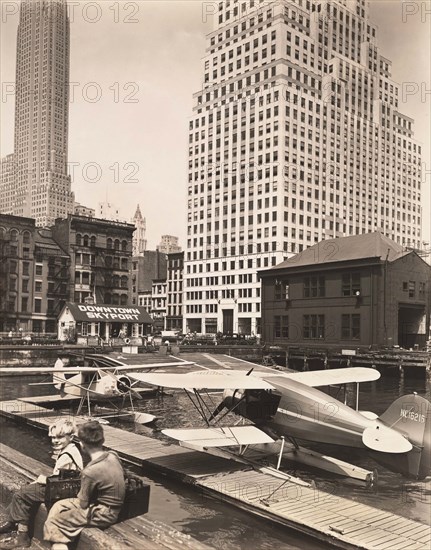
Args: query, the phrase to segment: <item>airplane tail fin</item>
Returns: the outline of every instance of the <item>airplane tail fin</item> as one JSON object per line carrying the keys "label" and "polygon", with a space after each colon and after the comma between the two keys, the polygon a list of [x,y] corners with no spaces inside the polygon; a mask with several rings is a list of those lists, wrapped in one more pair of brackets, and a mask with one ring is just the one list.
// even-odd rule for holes
{"label": "airplane tail fin", "polygon": [[374,456],[375,459],[394,471],[420,479],[431,475],[431,403],[426,399],[416,394],[412,394],[398,398],[379,418],[385,425],[395,430],[407,438],[413,447],[409,452],[391,455],[382,453]]}

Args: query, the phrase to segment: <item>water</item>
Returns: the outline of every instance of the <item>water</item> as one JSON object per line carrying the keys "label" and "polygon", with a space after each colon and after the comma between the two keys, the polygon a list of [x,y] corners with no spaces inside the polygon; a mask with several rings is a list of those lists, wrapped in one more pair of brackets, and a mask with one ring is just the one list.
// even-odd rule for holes
{"label": "water", "polygon": [[[254,517],[229,505],[200,494],[184,485],[151,474],[148,478],[152,486],[149,517],[160,520],[214,547],[222,547],[228,550],[257,548],[265,550],[284,548],[288,550],[322,550],[328,547],[311,539]],[[375,486],[368,488],[360,482],[317,471],[297,469],[290,472],[308,480],[314,479],[319,489],[401,515],[408,518],[428,523],[431,498],[431,480],[413,481],[391,472],[373,462],[365,451],[319,445],[313,448],[371,470],[378,468],[379,480]],[[139,404],[139,410],[156,415],[158,419],[153,427],[136,426],[135,431],[157,437],[164,437],[159,431],[164,428],[196,425],[200,416],[183,393],[172,392],[170,395],[146,399]],[[430,388],[424,377],[412,379],[385,376],[376,382],[361,385],[360,408],[380,414],[398,397],[414,391],[430,399]],[[51,464],[48,441],[45,432],[18,426],[8,421],[0,420],[0,440],[46,463]],[[29,381],[36,382],[36,377],[26,378],[7,377],[1,379],[0,399],[13,398],[19,395],[37,395],[50,393],[45,386],[28,386]],[[132,429],[130,425],[124,424],[125,429]]]}

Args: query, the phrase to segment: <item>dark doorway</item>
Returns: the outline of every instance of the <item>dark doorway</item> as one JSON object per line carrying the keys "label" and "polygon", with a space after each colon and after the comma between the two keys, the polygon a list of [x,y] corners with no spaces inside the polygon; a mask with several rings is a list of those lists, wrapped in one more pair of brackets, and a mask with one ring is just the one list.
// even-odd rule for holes
{"label": "dark doorway", "polygon": [[234,310],[232,309],[223,309],[223,333],[226,334],[232,334],[233,332],[233,316]]}
{"label": "dark doorway", "polygon": [[402,348],[407,349],[421,348],[425,347],[426,341],[426,324],[425,307],[411,304],[400,304],[398,312],[398,343]]}

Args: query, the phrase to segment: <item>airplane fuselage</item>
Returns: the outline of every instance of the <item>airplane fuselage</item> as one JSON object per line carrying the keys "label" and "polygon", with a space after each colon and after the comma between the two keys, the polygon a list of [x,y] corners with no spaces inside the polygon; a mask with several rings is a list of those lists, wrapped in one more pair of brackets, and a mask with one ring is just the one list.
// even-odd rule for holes
{"label": "airplane fuselage", "polygon": [[311,441],[356,447],[364,447],[362,436],[366,428],[374,427],[379,421],[370,419],[337,400],[318,390],[296,381],[271,378],[271,383],[281,395],[276,413],[267,425],[278,434]]}
{"label": "airplane fuselage", "polygon": [[100,375],[96,373],[89,374],[85,373],[79,373],[67,379],[64,383],[63,392],[69,395],[77,397],[84,397],[88,395],[94,400],[107,399],[120,396],[122,393],[118,388],[118,382],[117,378],[109,374],[104,374]]}

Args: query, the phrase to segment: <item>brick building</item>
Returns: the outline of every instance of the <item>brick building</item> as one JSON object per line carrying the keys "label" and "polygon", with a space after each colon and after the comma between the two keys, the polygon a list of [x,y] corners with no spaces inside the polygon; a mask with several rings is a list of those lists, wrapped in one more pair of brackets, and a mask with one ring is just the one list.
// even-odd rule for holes
{"label": "brick building", "polygon": [[175,253],[171,253],[167,255],[167,287],[166,318],[166,330],[182,330],[183,320],[182,309],[184,257],[184,252],[179,252]]}
{"label": "brick building", "polygon": [[56,318],[69,295],[68,281],[70,260],[67,253],[55,242],[49,229],[36,229],[34,219],[4,214],[0,214],[0,332],[27,333],[56,333]]}
{"label": "brick building", "polygon": [[58,243],[70,256],[70,268],[69,291],[72,303],[84,303],[89,297],[93,299],[95,303],[109,305],[131,305],[131,284],[130,277],[132,250],[132,236],[135,228],[131,224],[74,215],[69,215],[66,220],[58,219],[52,229],[53,237]]}
{"label": "brick building", "polygon": [[323,241],[270,269],[258,272],[262,282],[263,339],[267,343],[284,347],[294,346],[355,348],[365,346],[389,346],[398,345],[404,348],[423,347],[429,334],[431,267],[413,251],[402,247],[379,232]]}

